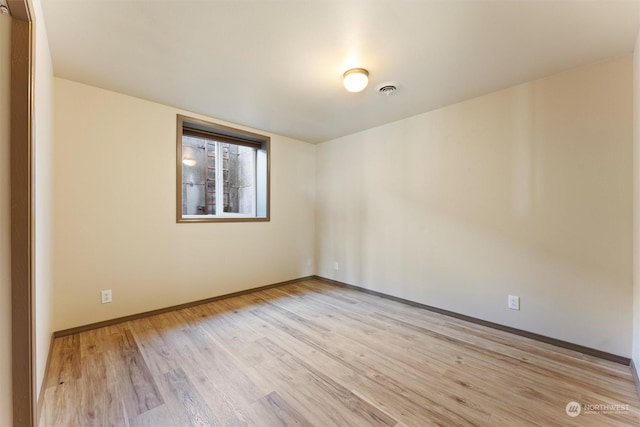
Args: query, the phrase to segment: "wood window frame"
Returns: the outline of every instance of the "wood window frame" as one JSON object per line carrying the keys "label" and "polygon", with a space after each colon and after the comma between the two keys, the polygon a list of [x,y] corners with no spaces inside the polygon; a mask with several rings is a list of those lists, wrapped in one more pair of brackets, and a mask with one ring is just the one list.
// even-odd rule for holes
{"label": "wood window frame", "polygon": [[[176,145],[176,223],[202,223],[225,222],[270,222],[270,166],[271,160],[270,137],[187,116],[179,114],[177,116]],[[266,152],[266,175],[265,216],[242,217],[228,216],[214,216],[202,215],[202,217],[184,217],[182,213],[182,188],[183,164],[182,139],[183,135],[214,139],[218,141],[256,148]]]}

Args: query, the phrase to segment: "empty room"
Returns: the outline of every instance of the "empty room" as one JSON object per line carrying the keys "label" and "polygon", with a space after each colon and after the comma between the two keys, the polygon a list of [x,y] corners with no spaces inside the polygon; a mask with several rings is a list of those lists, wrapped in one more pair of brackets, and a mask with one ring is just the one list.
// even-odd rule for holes
{"label": "empty room", "polygon": [[0,0],[0,427],[43,426],[640,426],[640,0]]}

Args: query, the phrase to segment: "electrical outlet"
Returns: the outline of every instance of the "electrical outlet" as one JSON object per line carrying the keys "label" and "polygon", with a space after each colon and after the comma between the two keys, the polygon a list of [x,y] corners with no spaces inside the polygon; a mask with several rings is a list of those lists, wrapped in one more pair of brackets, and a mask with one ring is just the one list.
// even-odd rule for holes
{"label": "electrical outlet", "polygon": [[520,299],[518,296],[510,295],[508,297],[508,308],[514,310],[520,310]]}
{"label": "electrical outlet", "polygon": [[339,264],[336,260],[334,263],[334,270],[339,270]]}
{"label": "electrical outlet", "polygon": [[101,293],[101,303],[103,304],[112,302],[112,290],[108,289],[110,290],[102,290]]}

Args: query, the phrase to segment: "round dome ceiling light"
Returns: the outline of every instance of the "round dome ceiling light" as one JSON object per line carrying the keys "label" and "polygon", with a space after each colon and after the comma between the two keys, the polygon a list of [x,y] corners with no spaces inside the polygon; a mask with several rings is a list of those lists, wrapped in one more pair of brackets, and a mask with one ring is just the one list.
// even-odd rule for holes
{"label": "round dome ceiling light", "polygon": [[376,87],[377,90],[380,95],[389,96],[393,94],[398,90],[398,86],[397,83],[393,82],[386,82],[381,84]]}
{"label": "round dome ceiling light", "polygon": [[346,71],[343,76],[343,82],[345,89],[351,92],[359,92],[365,89],[368,83],[368,71],[362,68],[355,68]]}

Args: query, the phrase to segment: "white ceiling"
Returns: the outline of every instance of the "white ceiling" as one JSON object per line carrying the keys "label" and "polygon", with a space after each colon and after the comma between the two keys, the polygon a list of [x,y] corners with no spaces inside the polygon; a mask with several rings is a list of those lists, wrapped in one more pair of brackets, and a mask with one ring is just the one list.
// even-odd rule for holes
{"label": "white ceiling", "polygon": [[[42,0],[55,75],[61,77],[310,142],[321,142],[444,106],[563,70],[633,51],[640,13],[638,0],[560,1],[430,0],[171,0]],[[342,73],[350,67],[364,67],[370,71],[370,86],[363,92],[355,95],[342,89]],[[389,80],[399,82],[399,92],[387,98],[376,93],[375,85]]]}

